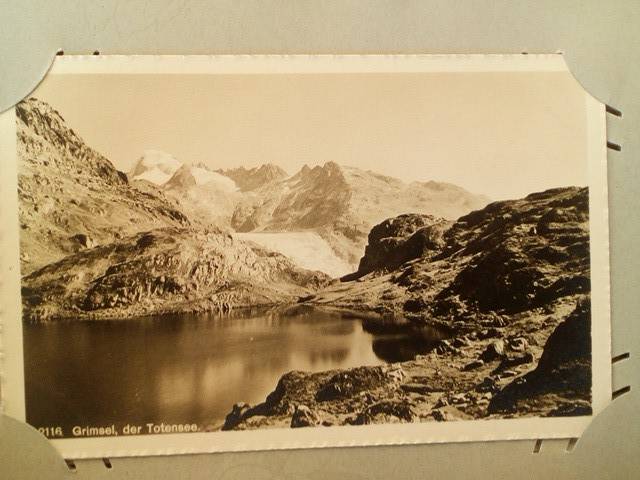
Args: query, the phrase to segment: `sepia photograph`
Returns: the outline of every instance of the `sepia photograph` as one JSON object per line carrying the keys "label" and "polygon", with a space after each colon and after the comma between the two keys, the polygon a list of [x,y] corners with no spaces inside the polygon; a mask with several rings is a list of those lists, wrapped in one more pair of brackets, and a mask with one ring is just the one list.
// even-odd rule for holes
{"label": "sepia photograph", "polygon": [[592,320],[593,202],[606,197],[605,180],[590,163],[593,131],[602,126],[593,101],[565,68],[480,68],[470,68],[452,68],[304,71],[139,71],[102,67],[84,72],[79,61],[67,71],[52,71],[37,89],[15,107],[25,420],[50,439],[159,435],[239,431],[337,427],[346,440],[357,427],[419,424],[427,434],[431,426],[460,422],[490,426],[493,420],[588,417],[594,415],[594,344],[608,345],[609,338],[594,338]]}

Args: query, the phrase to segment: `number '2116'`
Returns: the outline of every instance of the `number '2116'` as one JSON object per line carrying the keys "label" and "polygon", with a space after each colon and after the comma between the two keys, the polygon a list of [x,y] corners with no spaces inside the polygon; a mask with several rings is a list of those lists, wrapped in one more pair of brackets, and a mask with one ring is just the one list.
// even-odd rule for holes
{"label": "number '2116'", "polygon": [[42,427],[38,428],[38,431],[48,438],[53,437],[61,437],[63,436],[63,432],[62,427],[58,426],[56,427]]}

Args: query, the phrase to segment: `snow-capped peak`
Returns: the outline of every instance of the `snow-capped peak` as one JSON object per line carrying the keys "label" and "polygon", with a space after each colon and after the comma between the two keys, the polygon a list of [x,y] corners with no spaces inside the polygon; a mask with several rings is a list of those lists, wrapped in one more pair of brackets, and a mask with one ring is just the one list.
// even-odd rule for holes
{"label": "snow-capped peak", "polygon": [[129,174],[129,178],[133,180],[146,180],[157,185],[162,185],[168,181],[173,175],[183,164],[170,154],[157,150],[146,150],[136,163],[136,164]]}

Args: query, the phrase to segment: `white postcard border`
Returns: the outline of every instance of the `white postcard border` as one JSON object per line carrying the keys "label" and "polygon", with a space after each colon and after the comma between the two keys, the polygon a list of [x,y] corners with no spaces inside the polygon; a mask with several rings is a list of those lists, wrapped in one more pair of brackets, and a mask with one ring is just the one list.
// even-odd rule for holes
{"label": "white postcard border", "polygon": [[[586,92],[588,143],[592,306],[592,397],[593,415],[580,417],[528,418],[417,423],[413,424],[349,426],[178,434],[61,439],[50,441],[65,458],[86,458],[303,448],[551,438],[575,438],[580,436],[595,416],[609,404],[611,397],[611,376],[607,180],[605,107]],[[542,55],[384,55],[208,56],[58,56],[51,69],[50,74],[194,73],[227,74],[291,73],[422,72],[568,71],[564,58],[557,54]],[[21,421],[25,421],[25,407],[19,261],[19,240],[15,111],[11,109],[0,115],[0,188],[2,203],[0,210],[2,249],[0,253],[0,336],[1,412]]]}

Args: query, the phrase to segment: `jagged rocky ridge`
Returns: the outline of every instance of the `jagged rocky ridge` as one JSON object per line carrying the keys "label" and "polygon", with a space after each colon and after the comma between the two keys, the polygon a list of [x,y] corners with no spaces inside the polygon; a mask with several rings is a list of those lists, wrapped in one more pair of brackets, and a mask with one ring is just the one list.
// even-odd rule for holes
{"label": "jagged rocky ridge", "polygon": [[192,165],[181,162],[174,157],[164,152],[153,150],[146,150],[128,173],[128,178],[134,186],[140,189],[152,188],[161,192],[182,208],[187,214],[191,220],[207,225],[230,228],[230,220],[241,193],[235,182],[229,177],[213,171],[203,164],[196,164]]}
{"label": "jagged rocky ridge", "polygon": [[270,164],[264,164],[258,167],[250,168],[240,167],[232,169],[218,169],[216,172],[228,177],[234,181],[241,191],[245,192],[257,189],[271,183],[283,180],[289,177],[286,171],[276,165]]}
{"label": "jagged rocky ridge", "polygon": [[[369,367],[318,373],[292,372],[285,374],[264,403],[253,407],[238,403],[228,416],[224,429],[248,429],[269,426],[298,426],[379,423],[534,415],[545,416],[589,414],[591,397],[590,315],[588,189],[569,187],[532,194],[521,200],[496,202],[462,217],[451,226],[433,217],[406,215],[388,220],[372,229],[366,254],[360,264],[362,271],[338,285],[331,285],[304,301],[318,305],[374,311],[382,315],[364,326],[377,332],[403,330],[418,338],[439,332],[442,340],[425,342],[423,353],[412,360],[384,367]],[[408,252],[403,264],[400,252]]]}
{"label": "jagged rocky ridge", "polygon": [[[367,241],[367,235],[372,226],[386,218],[410,211],[453,219],[485,205],[488,201],[485,196],[474,195],[457,186],[436,182],[413,182],[408,184],[394,178],[331,162],[311,168],[305,165],[291,177],[282,169],[272,164],[251,168],[220,169],[213,171],[204,166],[191,166],[177,162],[173,157],[152,152],[142,156],[128,176],[133,179],[148,179],[155,182],[195,218],[201,221],[231,228],[240,233],[281,233],[292,232],[318,235],[330,248],[339,261],[355,270]],[[231,188],[219,179],[224,178],[237,188]]]}
{"label": "jagged rocky ridge", "polygon": [[486,197],[472,194],[461,188],[451,184],[435,182],[418,182],[406,183],[394,178],[328,161],[322,166],[309,167],[305,166],[293,176],[255,188],[242,197],[234,212],[231,225],[238,232],[314,231],[327,241],[338,257],[356,267],[366,244],[369,231],[373,226],[386,218],[408,212],[426,213],[437,216],[453,219],[485,205],[488,201]]}

